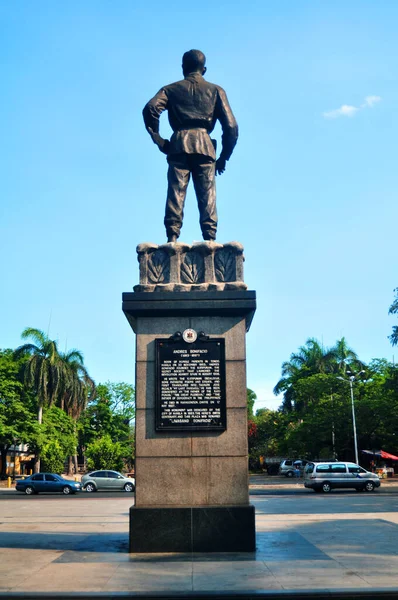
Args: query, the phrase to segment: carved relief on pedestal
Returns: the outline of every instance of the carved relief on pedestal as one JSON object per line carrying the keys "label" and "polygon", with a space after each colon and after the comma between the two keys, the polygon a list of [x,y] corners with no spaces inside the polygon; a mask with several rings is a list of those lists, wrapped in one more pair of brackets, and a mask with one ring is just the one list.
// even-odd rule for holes
{"label": "carved relief on pedestal", "polygon": [[244,290],[248,289],[243,280],[243,246],[237,242],[231,242],[223,245],[215,242],[201,242],[191,245],[180,243],[170,243],[159,245],[148,243],[139,244],[137,250],[140,272],[140,284],[134,287],[134,291],[140,292],[167,291],[171,292],[202,291]]}

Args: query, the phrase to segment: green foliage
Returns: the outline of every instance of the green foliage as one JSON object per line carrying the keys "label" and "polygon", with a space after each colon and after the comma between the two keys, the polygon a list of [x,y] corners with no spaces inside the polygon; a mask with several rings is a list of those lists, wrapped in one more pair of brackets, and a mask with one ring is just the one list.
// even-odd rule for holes
{"label": "green foliage", "polygon": [[59,352],[56,341],[49,339],[45,333],[37,329],[27,327],[22,333],[22,338],[26,339],[31,338],[36,344],[28,343],[21,346],[14,352],[17,358],[22,357],[26,358],[23,369],[23,376],[25,385],[33,390],[37,397],[39,413],[39,421],[41,421],[41,410],[43,406],[58,405],[73,418],[77,419],[86,406],[89,394],[95,394],[95,385],[84,366],[82,353],[74,349],[65,353]]}
{"label": "green foliage", "polygon": [[[383,359],[374,360],[366,368],[343,337],[331,349],[325,349],[316,339],[311,338],[282,365],[282,377],[275,387],[274,393],[283,393],[283,403],[278,411],[258,410],[252,421],[249,438],[249,455],[251,465],[258,465],[259,456],[299,457],[312,459],[337,457],[342,460],[354,460],[354,448],[352,410],[349,377],[365,369],[365,374],[354,379],[353,386],[358,448],[372,450],[385,449],[394,454],[398,454],[398,369]],[[393,312],[398,312],[398,298]]]}
{"label": "green foliage", "polygon": [[76,455],[77,441],[83,456],[86,448],[100,438],[111,439],[127,466],[131,466],[134,454],[134,433],[135,395],[133,386],[123,382],[116,383],[108,382],[99,386],[97,391],[93,380],[89,376],[81,352],[75,349],[63,353],[58,350],[57,342],[38,329],[26,327],[21,338],[31,340],[15,350],[0,351],[0,452],[3,457],[2,463],[5,469],[7,450],[14,441],[28,443],[30,450],[43,459],[45,468],[56,472],[63,471],[63,465],[68,456]]}
{"label": "green foliage", "polygon": [[[77,440],[74,430],[75,428],[73,419],[58,407],[44,408],[42,424],[38,425],[38,434],[34,442],[30,446],[31,450],[40,456],[43,461],[42,470],[49,470],[53,472],[60,473],[64,472],[64,465],[66,460],[69,455],[73,454],[76,446]],[[52,451],[54,451],[54,456],[51,455]]]}
{"label": "green foliage", "polygon": [[133,385],[123,382],[113,383],[109,381],[103,384],[99,384],[97,388],[97,396],[107,403],[110,407],[113,414],[122,416],[124,419],[132,420],[135,415],[135,390]]}
{"label": "green foliage", "polygon": [[0,398],[19,399],[22,392],[22,385],[18,378],[18,374],[20,366],[20,362],[14,358],[12,350],[7,349],[5,350],[0,350]]}
{"label": "green foliage", "polygon": [[370,450],[383,448],[398,455],[398,442],[396,435],[398,428],[398,369],[386,360],[373,360],[369,366],[369,379],[366,383],[358,384],[355,393],[355,401],[359,446]]}
{"label": "green foliage", "polygon": [[[394,289],[395,296],[394,300],[389,309],[389,314],[398,314],[398,288]],[[398,326],[393,326],[392,330],[392,334],[389,337],[390,340],[392,345],[394,346],[398,344]]]}
{"label": "green foliage", "polygon": [[122,445],[118,442],[114,442],[109,435],[105,435],[97,439],[87,446],[86,454],[88,459],[88,469],[108,469],[120,471],[123,467],[124,463],[124,451]]}
{"label": "green foliage", "polygon": [[290,360],[282,364],[282,377],[275,386],[274,391],[275,394],[283,393],[284,397],[281,409],[285,412],[295,411],[298,412],[305,410],[305,399],[302,405],[303,398],[300,399],[297,394],[297,383],[305,378],[318,374],[332,374],[335,376],[344,376],[348,367],[358,372],[365,366],[359,360],[356,354],[348,345],[344,337],[336,341],[335,345],[331,349],[324,348],[316,339],[311,338],[306,341],[305,345],[300,347],[297,353],[291,353]]}
{"label": "green foliage", "polygon": [[34,328],[26,328],[22,333],[22,338],[25,339],[31,338],[36,344],[28,343],[21,346],[15,351],[16,358],[27,357],[23,369],[23,374],[25,385],[33,390],[36,395],[38,402],[38,419],[41,423],[41,410],[43,406],[54,404],[58,396],[62,375],[62,365],[59,359],[59,355],[56,341],[50,340],[44,332]]}
{"label": "green foliage", "polygon": [[125,464],[129,469],[132,465],[134,454],[134,424],[133,420],[135,415],[135,392],[133,386],[124,382],[116,383],[106,382],[108,383],[98,385],[96,398],[90,402],[86,410],[82,415],[78,423],[79,443],[82,452],[86,453],[86,449],[94,443],[99,438],[108,437],[115,443],[119,443],[122,450],[122,454]]}
{"label": "green foliage", "polygon": [[253,420],[248,423],[255,423],[255,428],[251,425],[252,435],[249,435],[249,465],[252,470],[259,468],[259,460],[261,456],[271,457],[279,454],[279,448],[280,442],[283,438],[289,418],[282,411],[272,411],[264,408],[257,411]]}
{"label": "green foliage", "polygon": [[73,419],[58,407],[53,406],[53,407],[45,409],[43,413],[43,421],[41,429],[43,442],[42,440],[40,444],[40,451],[48,444],[48,440],[53,441],[58,440],[60,447],[64,453],[64,457],[73,453],[76,446],[77,439],[76,439],[74,423]]}
{"label": "green foliage", "polygon": [[[34,343],[29,342],[19,347],[15,352],[15,359],[25,358],[22,370],[25,389],[31,390],[36,398],[37,420],[41,425],[43,417],[43,407],[59,406],[65,413],[76,421],[86,408],[89,396],[95,396],[95,383],[89,376],[84,364],[82,353],[75,349],[64,353],[59,352],[56,341],[50,339],[43,331],[33,328],[26,328],[22,333],[22,339],[31,339]],[[36,471],[40,466],[40,449],[43,445],[42,438],[36,442]],[[71,449],[71,454],[76,454],[76,446]]]}
{"label": "green foliage", "polygon": [[6,477],[6,457],[8,450],[12,444],[21,442],[33,444],[37,438],[39,432],[34,407],[34,403],[32,397],[24,390],[23,386],[19,380],[18,375],[21,368],[21,359],[16,359],[12,350],[0,350],[0,453],[2,457],[2,471],[0,475],[2,479]]}
{"label": "green foliage", "polygon": [[64,353],[60,353],[59,359],[62,364],[62,378],[58,403],[60,406],[68,415],[77,420],[85,409],[87,405],[89,396],[94,396],[96,391],[95,383],[90,377],[84,365],[83,356],[78,350],[74,349]]}
{"label": "green foliage", "polygon": [[60,443],[59,440],[51,440],[43,445],[41,452],[41,466],[43,471],[61,474],[64,472],[65,459],[66,457],[65,452]]}
{"label": "green foliage", "polygon": [[254,415],[253,410],[255,401],[257,397],[256,393],[252,390],[248,388],[247,389],[247,409],[248,419],[253,419]]}

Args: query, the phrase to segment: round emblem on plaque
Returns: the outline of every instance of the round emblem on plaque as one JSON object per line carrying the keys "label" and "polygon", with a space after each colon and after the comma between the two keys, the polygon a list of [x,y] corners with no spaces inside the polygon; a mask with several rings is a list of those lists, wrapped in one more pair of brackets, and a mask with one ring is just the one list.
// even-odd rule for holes
{"label": "round emblem on plaque", "polygon": [[185,329],[182,335],[184,341],[188,343],[192,343],[196,341],[197,337],[197,333],[195,330],[191,329]]}

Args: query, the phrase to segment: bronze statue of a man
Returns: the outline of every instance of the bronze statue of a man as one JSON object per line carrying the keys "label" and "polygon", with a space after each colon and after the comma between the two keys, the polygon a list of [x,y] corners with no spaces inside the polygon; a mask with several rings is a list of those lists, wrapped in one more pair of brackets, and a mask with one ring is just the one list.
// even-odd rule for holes
{"label": "bronze statue of a man", "polygon": [[[143,111],[145,125],[154,142],[167,157],[168,165],[168,186],[165,217],[164,221],[168,242],[174,242],[179,238],[183,217],[183,211],[187,188],[191,173],[197,198],[200,216],[200,224],[204,240],[216,240],[217,222],[215,173],[222,174],[237,142],[238,134],[238,126],[229,104],[225,91],[219,86],[206,81],[203,77],[206,71],[204,54],[198,50],[190,50],[183,55],[182,64],[184,79],[164,87],[148,102]],[[174,133],[169,141],[159,136],[159,117],[164,110],[168,110],[168,118]],[[222,128],[222,149],[219,157],[216,161],[216,142],[208,136],[213,130],[218,119]]]}

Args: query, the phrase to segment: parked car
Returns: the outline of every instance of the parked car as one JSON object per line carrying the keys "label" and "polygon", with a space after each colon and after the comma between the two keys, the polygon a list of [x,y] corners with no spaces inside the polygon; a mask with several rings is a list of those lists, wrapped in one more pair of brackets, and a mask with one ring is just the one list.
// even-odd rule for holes
{"label": "parked car", "polygon": [[308,463],[305,468],[304,473],[304,487],[313,489],[316,492],[321,492],[328,493],[335,488],[353,488],[359,491],[364,491],[371,492],[380,486],[380,481],[377,475],[366,470],[355,463],[345,462],[321,462],[317,463]]}
{"label": "parked car", "polygon": [[133,492],[135,489],[135,479],[133,478],[127,477],[116,471],[104,470],[97,470],[84,475],[81,480],[83,489],[87,492],[119,490],[123,490],[127,492]]}
{"label": "parked car", "polygon": [[285,459],[280,463],[279,468],[279,474],[288,477],[295,477],[295,470],[298,469],[302,472],[307,462],[306,460],[290,459]]}
{"label": "parked car", "polygon": [[267,475],[274,476],[279,474],[279,463],[269,463],[271,464],[266,464]]}
{"label": "parked car", "polygon": [[17,491],[23,492],[28,495],[43,493],[54,493],[59,492],[65,495],[74,494],[80,491],[81,487],[80,483],[62,478],[61,476],[51,473],[38,473],[30,476],[25,479],[18,480],[15,487]]}

